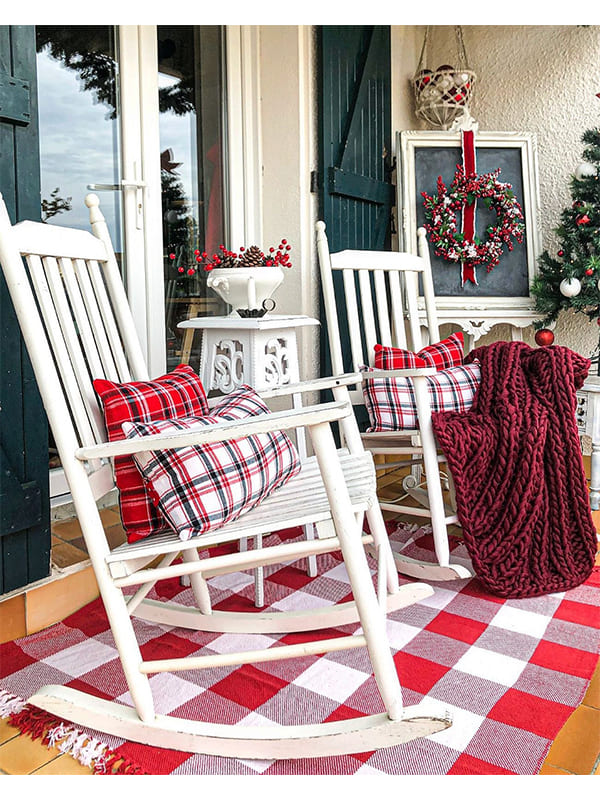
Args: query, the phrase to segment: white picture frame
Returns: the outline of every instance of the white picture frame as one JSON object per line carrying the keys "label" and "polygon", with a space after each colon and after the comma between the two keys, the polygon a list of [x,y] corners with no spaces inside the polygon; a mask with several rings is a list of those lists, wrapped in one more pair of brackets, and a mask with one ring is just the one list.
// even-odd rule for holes
{"label": "white picture frame", "polygon": [[[530,293],[531,282],[536,273],[537,261],[541,251],[539,224],[539,190],[536,141],[534,134],[522,132],[475,132],[476,164],[478,173],[490,172],[489,160],[497,156],[498,160],[510,164],[516,176],[520,191],[515,193],[523,209],[526,229],[524,242],[509,255],[513,260],[518,257],[518,280],[511,280],[510,274],[502,274],[503,261],[495,269],[503,282],[491,294],[485,266],[477,267],[479,286],[460,287],[460,265],[451,264],[436,256],[431,245],[430,250],[435,286],[437,269],[439,281],[447,283],[446,270],[457,270],[456,289],[445,291],[436,285],[436,297],[438,310],[461,311],[464,316],[471,311],[480,313],[488,310],[498,316],[505,312],[508,319],[522,317],[523,326],[538,317],[534,312],[534,300]],[[424,190],[431,195],[437,191],[435,175],[442,173],[445,160],[445,172],[442,176],[447,186],[451,183],[456,164],[461,162],[461,131],[400,131],[396,136],[397,180],[397,203],[400,249],[416,252],[416,233],[424,218],[420,193]],[[455,159],[450,170],[449,161],[452,155]],[[487,159],[487,168],[479,167]],[[499,180],[508,180],[501,172]],[[503,293],[503,286],[508,286],[509,290]],[[439,159],[439,171],[435,168]]]}

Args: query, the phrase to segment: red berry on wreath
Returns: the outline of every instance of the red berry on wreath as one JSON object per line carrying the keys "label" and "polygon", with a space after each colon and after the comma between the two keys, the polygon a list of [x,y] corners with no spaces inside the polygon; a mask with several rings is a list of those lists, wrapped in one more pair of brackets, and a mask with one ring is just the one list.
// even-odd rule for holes
{"label": "red berry on wreath", "polygon": [[592,276],[594,274],[594,270],[590,268],[589,268],[585,270],[585,274],[588,276]]}
{"label": "red berry on wreath", "polygon": [[169,254],[169,258],[172,260],[174,260],[176,257],[174,253],[170,253],[172,254]]}
{"label": "red berry on wreath", "polygon": [[554,340],[554,335],[552,331],[548,329],[541,329],[536,332],[535,337],[535,341],[538,346],[548,346],[553,344]]}
{"label": "red berry on wreath", "polygon": [[185,271],[183,266],[182,268],[181,265],[178,269],[179,274],[180,273],[183,273]]}
{"label": "red berry on wreath", "polygon": [[564,251],[562,249],[557,252],[558,257],[560,257],[564,256]]}

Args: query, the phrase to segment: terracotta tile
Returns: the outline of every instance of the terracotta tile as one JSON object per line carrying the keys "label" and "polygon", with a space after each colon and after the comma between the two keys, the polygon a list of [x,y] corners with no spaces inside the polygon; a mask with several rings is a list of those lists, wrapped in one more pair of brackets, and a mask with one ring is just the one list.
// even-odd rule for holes
{"label": "terracotta tile", "polygon": [[33,774],[38,775],[93,775],[93,771],[90,767],[86,767],[79,763],[77,760],[66,754],[63,754],[36,770]]}
{"label": "terracotta tile", "polygon": [[582,702],[585,705],[600,709],[600,661],[599,661]]}
{"label": "terracotta tile", "polygon": [[62,542],[52,547],[51,561],[53,565],[60,569],[63,569],[86,560],[88,556],[86,552],[74,546],[70,543]]}
{"label": "terracotta tile", "polygon": [[38,769],[60,754],[56,747],[49,748],[38,740],[34,741],[24,736],[18,736],[1,745],[0,746],[0,769],[9,775],[27,775]]}
{"label": "terracotta tile", "polygon": [[573,713],[558,735],[550,750],[546,759],[546,763],[575,774],[582,775],[590,775],[595,767],[600,749],[600,710],[581,705]]}
{"label": "terracotta tile", "polygon": [[116,506],[103,509],[100,512],[100,516],[105,526],[110,526],[121,523],[120,513],[118,507]]}
{"label": "terracotta tile", "polygon": [[52,526],[52,531],[54,535],[65,541],[69,541],[75,538],[81,537],[81,529],[78,521],[75,517],[64,521],[55,522]]}
{"label": "terracotta tile", "polygon": [[123,544],[126,540],[126,536],[124,531],[121,525],[117,524],[106,528],[105,531],[108,543],[111,549],[119,545]]}
{"label": "terracotta tile", "polygon": [[97,597],[98,591],[96,580],[91,566],[82,570],[65,576],[32,590],[27,593],[26,610],[27,633],[33,633],[43,629],[63,619]]}
{"label": "terracotta tile", "polygon": [[0,744],[1,744],[19,735],[19,731],[14,727],[9,724],[7,720],[3,719],[0,719]]}
{"label": "terracotta tile", "polygon": [[0,603],[0,643],[11,641],[15,639],[21,638],[26,635],[25,594],[23,593],[5,600]]}
{"label": "terracotta tile", "polygon": [[569,775],[573,774],[566,771],[545,763],[540,770],[538,774],[541,775]]}

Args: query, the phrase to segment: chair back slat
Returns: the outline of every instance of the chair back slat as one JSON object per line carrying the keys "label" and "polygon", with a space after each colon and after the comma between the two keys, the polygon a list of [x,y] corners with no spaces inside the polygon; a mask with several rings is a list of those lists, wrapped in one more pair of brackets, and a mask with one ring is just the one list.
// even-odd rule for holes
{"label": "chair back slat", "polygon": [[[359,281],[361,309],[362,311],[362,325],[365,342],[365,346],[366,352],[363,353],[362,365],[369,363],[378,338],[372,294],[372,286],[371,279],[372,271],[365,269],[358,270]],[[360,332],[360,326],[357,332]]]}
{"label": "chair back slat", "polygon": [[66,291],[75,320],[80,337],[86,344],[84,348],[87,354],[87,361],[92,375],[98,375],[102,373],[102,366],[89,319],[85,307],[78,280],[75,271],[73,260],[69,258],[61,258],[59,264]]}
{"label": "chair back slat", "polygon": [[351,371],[358,369],[363,359],[363,351],[360,333],[362,328],[359,313],[357,298],[355,279],[355,273],[351,270],[343,270],[343,276],[344,290],[346,305],[347,319],[347,323],[350,340],[352,361]]}
{"label": "chair back slat", "polygon": [[66,300],[56,277],[58,266],[55,257],[43,257],[29,254],[26,259],[46,336],[52,354],[55,367],[77,436],[77,441],[83,445],[97,443],[105,438],[104,426],[99,427],[93,423],[99,414],[92,412],[92,405],[97,406],[97,400],[90,404],[90,383],[86,365],[77,341],[77,334],[70,314],[65,312]]}
{"label": "chair back slat", "polygon": [[407,348],[407,342],[405,326],[403,296],[403,288],[401,282],[401,275],[397,272],[388,272],[389,284],[389,289],[391,301],[392,346],[403,348]]}
{"label": "chair back slat", "polygon": [[386,274],[384,271],[376,269],[373,273],[374,286],[375,292],[377,311],[377,318],[379,330],[379,343],[391,347],[393,342],[392,335],[391,318],[390,318],[388,302],[388,291],[385,278]]}
{"label": "chair back slat", "polygon": [[411,349],[416,352],[422,348],[422,338],[418,304],[418,295],[419,289],[418,274],[414,272],[406,272],[404,276],[404,288],[408,330],[410,334],[409,340]]}
{"label": "chair back slat", "polygon": [[98,272],[98,262],[79,259],[75,262],[77,276],[86,313],[89,319],[94,336],[95,344],[102,366],[101,375],[109,380],[118,381],[122,379],[123,370],[118,368],[113,352],[123,348],[119,340],[118,347],[111,348],[110,338],[114,338],[115,323],[110,305],[102,294],[98,295],[96,289],[97,278],[92,279],[94,271]]}

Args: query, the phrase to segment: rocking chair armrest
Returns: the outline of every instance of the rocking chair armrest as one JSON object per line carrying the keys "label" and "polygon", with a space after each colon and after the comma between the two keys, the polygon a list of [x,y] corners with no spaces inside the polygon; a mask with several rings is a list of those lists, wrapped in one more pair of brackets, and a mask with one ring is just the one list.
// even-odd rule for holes
{"label": "rocking chair armrest", "polygon": [[295,394],[311,392],[317,392],[342,386],[359,385],[362,383],[362,377],[360,373],[357,372],[353,373],[347,373],[335,376],[327,376],[306,381],[301,381],[296,383],[283,385],[258,392],[263,399],[270,399]]}
{"label": "rocking chair armrest", "polygon": [[395,378],[406,377],[412,378],[419,377],[425,377],[436,374],[437,370],[433,367],[422,367],[424,368],[392,369],[387,370],[381,369],[374,369],[368,372],[364,372],[361,376],[363,381],[367,379]]}
{"label": "rocking chair armrest", "polygon": [[330,402],[298,409],[288,410],[207,425],[195,431],[183,431],[172,434],[158,434],[80,447],[75,452],[75,457],[82,461],[127,455],[150,450],[159,451],[246,437],[251,435],[295,428],[310,428],[316,425],[338,421],[352,415],[352,406],[346,402]]}

